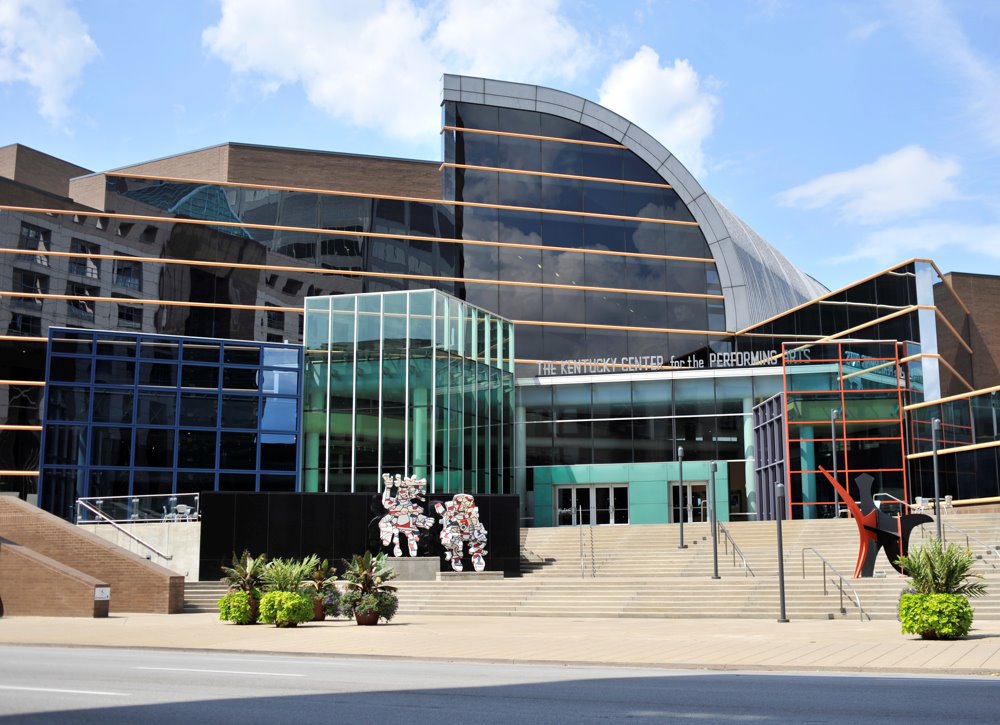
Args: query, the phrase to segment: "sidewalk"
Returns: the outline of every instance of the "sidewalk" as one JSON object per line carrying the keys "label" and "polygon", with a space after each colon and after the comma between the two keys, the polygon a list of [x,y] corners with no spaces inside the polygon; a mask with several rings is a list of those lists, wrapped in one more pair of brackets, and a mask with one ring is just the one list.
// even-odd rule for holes
{"label": "sidewalk", "polygon": [[652,666],[672,668],[740,670],[874,672],[1000,675],[1000,622],[990,620],[974,628],[966,641],[927,641],[900,634],[897,621],[874,622],[805,620],[781,624],[771,620],[530,618],[522,617],[399,617],[375,627],[358,627],[353,621],[339,620],[305,624],[290,630],[265,625],[241,626],[220,622],[214,614],[149,615],[125,614],[102,619],[23,617],[0,617],[0,644],[30,644],[131,647],[481,661],[498,662]]}

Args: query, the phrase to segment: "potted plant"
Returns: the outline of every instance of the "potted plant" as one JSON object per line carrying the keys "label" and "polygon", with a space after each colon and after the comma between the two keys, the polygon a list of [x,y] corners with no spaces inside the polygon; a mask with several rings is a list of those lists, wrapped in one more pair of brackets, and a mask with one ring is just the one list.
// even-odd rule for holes
{"label": "potted plant", "polygon": [[339,613],[339,601],[340,597],[335,584],[337,578],[333,568],[325,558],[313,570],[306,584],[314,599],[314,614],[313,621],[323,621],[326,616],[336,617]]}
{"label": "potted plant", "polygon": [[388,622],[395,615],[398,605],[398,600],[395,587],[386,583],[396,578],[396,572],[386,564],[386,556],[383,552],[374,556],[367,550],[364,555],[355,555],[350,563],[345,562],[347,566],[344,576],[347,590],[341,597],[340,605],[345,616],[354,616],[358,625],[376,625],[380,618]]}
{"label": "potted plant", "polygon": [[275,559],[267,564],[263,572],[262,580],[265,593],[261,599],[259,621],[274,624],[278,627],[294,627],[301,622],[310,621],[314,615],[314,599],[309,590],[309,579],[319,563],[318,557],[312,555],[300,561],[292,559]]}
{"label": "potted plant", "polygon": [[975,560],[971,550],[950,543],[945,546],[937,539],[932,539],[906,556],[900,557],[897,563],[911,579],[911,586],[900,595],[899,614],[903,634],[918,634],[925,639],[955,639],[965,636],[971,628],[974,614],[967,598],[986,595],[986,585],[979,580],[982,576],[971,571]]}
{"label": "potted plant", "polygon": [[257,621],[263,572],[267,562],[266,554],[255,557],[245,550],[240,556],[233,555],[232,566],[222,567],[223,575],[222,579],[228,586],[228,592],[218,603],[221,620],[242,624],[251,624]]}

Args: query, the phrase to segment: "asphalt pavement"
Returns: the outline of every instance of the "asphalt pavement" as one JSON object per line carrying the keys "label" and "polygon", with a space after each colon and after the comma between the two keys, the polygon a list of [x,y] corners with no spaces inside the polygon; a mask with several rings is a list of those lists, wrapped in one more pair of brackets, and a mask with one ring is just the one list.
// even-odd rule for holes
{"label": "asphalt pavement", "polygon": [[993,677],[967,677],[716,672],[611,666],[552,665],[452,662],[412,659],[326,657],[201,651],[193,652],[122,648],[0,646],[0,722],[77,724],[90,723],[133,723],[175,725],[186,722],[235,723],[246,725],[294,722],[411,723],[568,723],[622,721],[741,723],[767,722],[854,723],[876,719],[882,725],[954,722],[995,723],[997,683]]}

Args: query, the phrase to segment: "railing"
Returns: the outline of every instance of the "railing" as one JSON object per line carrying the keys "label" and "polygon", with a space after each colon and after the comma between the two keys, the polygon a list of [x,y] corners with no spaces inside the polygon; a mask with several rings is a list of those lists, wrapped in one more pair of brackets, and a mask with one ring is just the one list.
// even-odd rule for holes
{"label": "railing", "polygon": [[[949,529],[965,537],[966,543],[966,548],[972,550],[971,542],[975,542],[979,546],[983,547],[988,553],[1000,559],[1000,552],[997,545],[987,543],[963,530],[949,521],[942,519],[942,523],[943,535]],[[922,541],[926,539],[928,535],[928,526],[922,525],[920,529]],[[998,568],[991,558],[982,560],[994,569]]]}
{"label": "railing", "polygon": [[857,591],[835,567],[813,547],[804,547],[801,552],[802,566],[802,578],[805,579],[805,552],[810,551],[814,554],[822,561],[823,567],[823,571],[822,578],[823,582],[824,596],[828,595],[827,580],[826,571],[828,567],[837,577],[837,584],[840,596],[840,612],[846,615],[846,609],[844,606],[844,590],[845,584],[853,596],[855,604],[859,611],[859,620],[863,621],[866,616],[870,622],[872,618],[864,611]]}
{"label": "railing", "polygon": [[106,522],[129,523],[188,521],[196,521],[200,518],[199,507],[199,494],[187,494],[136,496],[111,496],[82,498],[77,500],[77,510],[76,523],[81,524],[101,523]]}
{"label": "railing", "polygon": [[77,500],[78,520],[80,509],[86,510],[90,512],[104,523],[108,524],[124,535],[150,551],[157,556],[166,560],[171,560],[173,556],[160,551],[144,540],[130,532],[108,517],[102,512],[88,503],[82,500]]}
{"label": "railing", "polygon": [[723,540],[725,552],[729,554],[729,545],[732,545],[733,566],[736,567],[736,559],[738,556],[742,563],[745,577],[747,575],[757,578],[744,555],[728,530],[722,523],[717,524],[719,530],[723,535]]}
{"label": "railing", "polygon": [[876,505],[879,509],[888,513],[890,507],[894,507],[899,514],[907,513],[911,506],[903,500],[891,494],[884,492],[873,494],[873,499]]}

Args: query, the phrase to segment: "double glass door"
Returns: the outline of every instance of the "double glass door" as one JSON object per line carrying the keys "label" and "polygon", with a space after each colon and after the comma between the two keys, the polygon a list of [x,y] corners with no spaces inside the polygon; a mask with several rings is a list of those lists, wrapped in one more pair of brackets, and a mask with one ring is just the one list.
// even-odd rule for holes
{"label": "double glass door", "polygon": [[707,495],[707,484],[703,482],[696,482],[692,483],[684,482],[683,500],[681,496],[681,485],[677,483],[671,484],[671,523],[679,522],[683,511],[685,523],[702,522],[708,520]]}
{"label": "double glass door", "polygon": [[557,487],[556,496],[557,525],[585,525],[628,524],[628,484],[606,484],[586,486],[565,486]]}

